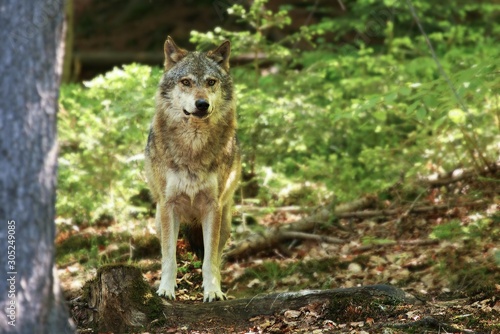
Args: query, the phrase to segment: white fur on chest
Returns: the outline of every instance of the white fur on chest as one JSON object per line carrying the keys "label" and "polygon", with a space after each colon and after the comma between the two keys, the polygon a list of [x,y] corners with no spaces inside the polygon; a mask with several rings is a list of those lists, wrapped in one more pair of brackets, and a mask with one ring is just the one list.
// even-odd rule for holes
{"label": "white fur on chest", "polygon": [[194,177],[190,176],[188,172],[184,171],[178,171],[168,170],[166,174],[166,196],[167,200],[174,199],[179,196],[184,195],[188,196],[191,202],[193,202],[197,194],[202,191],[214,195],[213,199],[217,199],[217,190],[218,188],[217,173],[204,173],[198,174]]}

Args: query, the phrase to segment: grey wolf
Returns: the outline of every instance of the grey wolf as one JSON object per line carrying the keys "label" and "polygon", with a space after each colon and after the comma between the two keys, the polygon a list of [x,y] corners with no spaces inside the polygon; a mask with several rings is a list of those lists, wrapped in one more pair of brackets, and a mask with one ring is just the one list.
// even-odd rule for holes
{"label": "grey wolf", "polygon": [[240,176],[240,153],[236,138],[236,118],[233,85],[229,70],[230,42],[226,41],[210,52],[189,52],[177,46],[169,35],[164,45],[165,60],[163,73],[156,95],[156,109],[152,122],[145,151],[145,168],[148,184],[156,204],[156,228],[160,238],[162,258],[161,263],[162,271],[160,284],[156,294],[170,299],[175,299],[177,265],[176,260],[176,246],[180,225],[191,246],[202,259],[204,301],[225,300],[226,296],[221,290],[221,276],[220,271],[222,252],[230,234],[232,198]]}

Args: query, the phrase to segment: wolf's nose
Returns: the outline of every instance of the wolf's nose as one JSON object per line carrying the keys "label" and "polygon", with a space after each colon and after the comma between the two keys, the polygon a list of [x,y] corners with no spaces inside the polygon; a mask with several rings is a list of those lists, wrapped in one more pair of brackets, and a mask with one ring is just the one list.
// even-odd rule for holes
{"label": "wolf's nose", "polygon": [[206,100],[202,99],[197,99],[195,103],[196,108],[201,111],[207,111],[210,105]]}

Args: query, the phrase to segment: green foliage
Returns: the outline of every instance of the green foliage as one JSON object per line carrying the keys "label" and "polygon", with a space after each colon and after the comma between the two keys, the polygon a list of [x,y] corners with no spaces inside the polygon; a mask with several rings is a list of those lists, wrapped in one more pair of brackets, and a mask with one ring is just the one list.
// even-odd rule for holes
{"label": "green foliage", "polygon": [[[427,48],[420,35],[396,33],[396,26],[409,26],[413,24],[404,2],[386,3],[357,0],[345,18],[329,18],[276,42],[267,37],[284,22],[283,10],[274,13],[264,8],[267,1],[256,1],[248,10],[236,4],[227,12],[236,15],[252,27],[251,31],[229,32],[219,28],[205,34],[192,32],[192,41],[198,43],[217,43],[227,38],[231,39],[236,52],[268,55],[266,59],[257,58],[250,66],[233,70],[238,90],[240,134],[245,155],[245,172],[259,175],[262,199],[272,200],[286,184],[293,182],[299,186],[306,180],[315,184],[323,199],[334,192],[340,200],[352,198],[363,192],[374,192],[393,184],[404,173],[410,175],[429,172],[424,168],[431,166],[446,170],[459,164],[478,166],[495,159],[495,143],[499,141],[498,126],[499,117],[496,91],[500,84],[500,78],[494,74],[499,65],[498,49],[489,37],[480,38],[483,48],[471,48],[470,39],[479,31],[491,30],[495,25],[485,24],[483,29],[466,31],[458,38],[451,25],[443,26],[435,13],[436,8],[425,1],[415,1],[415,6],[425,15],[431,37],[440,52],[439,57],[461,100],[457,101],[449,85],[439,74],[434,60],[428,54]],[[341,47],[322,43],[322,35],[329,33],[340,35],[353,31],[364,32],[372,22],[382,25],[378,31],[365,31],[365,35]],[[490,5],[470,6],[465,9],[442,5],[444,10],[467,21],[469,14],[478,10],[487,18],[491,13]],[[318,47],[302,52],[293,46],[299,40]],[[260,70],[261,62],[272,60],[273,68]],[[386,41],[380,45],[368,46],[375,36]],[[461,101],[468,106],[468,111],[460,110]]]}
{"label": "green foliage", "polygon": [[498,251],[495,251],[494,256],[494,260],[497,265],[500,266],[500,251],[496,250]]}
{"label": "green foliage", "polygon": [[445,224],[436,226],[431,234],[431,238],[435,238],[445,240],[449,240],[454,239],[464,234],[461,226],[461,222],[458,220],[453,220]]}
{"label": "green foliage", "polygon": [[443,224],[435,226],[433,230],[430,235],[431,239],[432,238],[443,240],[470,239],[481,238],[481,237],[485,238],[489,236],[491,237],[491,228],[492,223],[491,219],[487,218],[482,218],[468,224],[464,224],[459,220],[455,219]]}
{"label": "green foliage", "polygon": [[240,278],[243,280],[246,279],[252,279],[257,280],[262,283],[266,282],[266,288],[269,289],[271,284],[271,289],[273,289],[278,283],[281,279],[297,274],[297,269],[299,269],[299,263],[294,263],[284,266],[283,266],[276,262],[270,261],[266,261],[261,265],[252,269],[248,269],[245,274],[245,277]]}
{"label": "green foliage", "polygon": [[383,239],[370,236],[366,236],[362,238],[362,244],[367,246],[386,245],[394,244],[397,243],[393,240],[384,238]]}
{"label": "green foliage", "polygon": [[60,153],[59,158],[59,177],[57,210],[59,216],[73,218],[77,220],[93,220],[106,215],[117,217],[144,211],[142,207],[132,207],[130,199],[146,187],[142,172],[142,161],[139,156],[143,151],[147,136],[149,123],[154,112],[154,97],[161,70],[139,65],[128,65],[121,69],[116,69],[85,83],[83,87],[76,85],[63,86],[61,90],[59,121]]}
{"label": "green foliage", "polygon": [[[266,8],[267,0],[257,0],[248,8],[236,3],[227,12],[247,26],[248,30],[237,32],[218,27],[208,33],[192,32],[192,41],[204,48],[230,38],[234,56],[248,54],[256,56],[250,65],[232,68],[238,98],[239,136],[244,154],[243,165],[245,176],[254,176],[259,186],[259,198],[264,205],[315,204],[334,196],[340,201],[352,199],[363,193],[379,191],[395,183],[402,175],[415,176],[448,170],[457,166],[481,168],[498,158],[500,111],[498,99],[500,58],[497,44],[491,36],[500,31],[493,18],[500,5],[479,3],[457,6],[450,0],[438,3],[422,0],[413,1],[459,100],[455,96],[448,82],[441,76],[424,40],[417,30],[404,1],[386,1],[358,0],[350,4],[343,15],[335,18],[328,14],[318,23],[306,26],[293,33],[276,33],[290,24],[289,7],[283,7],[274,12]],[[60,216],[94,220],[106,213],[116,217],[146,211],[145,207],[133,207],[130,200],[145,188],[141,160],[134,157],[142,152],[154,106],[153,96],[161,70],[137,65],[129,65],[88,82],[82,87],[73,85],[62,87],[59,123],[61,143],[58,210]]]}

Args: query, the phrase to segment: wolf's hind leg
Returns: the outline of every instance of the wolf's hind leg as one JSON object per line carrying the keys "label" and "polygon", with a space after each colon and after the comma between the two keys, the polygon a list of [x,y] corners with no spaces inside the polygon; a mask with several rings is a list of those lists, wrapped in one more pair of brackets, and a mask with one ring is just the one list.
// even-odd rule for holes
{"label": "wolf's hind leg", "polygon": [[176,278],[177,274],[176,251],[177,240],[179,232],[179,221],[176,216],[173,209],[165,203],[157,203],[156,226],[160,225],[160,231],[159,235],[160,239],[162,258],[161,263],[162,271],[160,284],[157,293],[160,296],[164,296],[168,299],[175,299]]}

